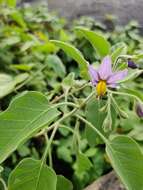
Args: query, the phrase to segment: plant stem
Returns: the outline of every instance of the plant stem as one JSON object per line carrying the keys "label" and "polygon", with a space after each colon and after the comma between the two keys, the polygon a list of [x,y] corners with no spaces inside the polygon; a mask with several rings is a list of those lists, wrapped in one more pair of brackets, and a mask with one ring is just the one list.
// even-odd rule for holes
{"label": "plant stem", "polygon": [[55,135],[60,123],[66,119],[67,118],[71,116],[84,106],[93,96],[95,93],[96,92],[92,92],[85,100],[85,101],[80,104],[82,105],[80,105],[72,110],[72,111],[64,115],[63,116],[63,117],[59,119],[56,123],[52,124],[48,129],[48,131],[52,129],[53,129],[52,133],[47,146],[43,155],[42,159],[42,163],[44,163],[46,159],[47,155],[49,151],[49,149],[53,140]]}
{"label": "plant stem", "polygon": [[[72,95],[77,92],[83,89],[88,86],[89,86],[89,83],[86,82],[86,83],[82,85],[82,86],[77,89],[75,89],[68,94],[69,96]],[[55,99],[51,101],[52,104],[55,103],[65,97],[65,93],[62,94]]]}
{"label": "plant stem", "polygon": [[76,120],[75,127],[73,131],[74,131],[72,141],[72,146],[74,151],[75,148],[75,152],[78,152],[79,150],[80,139],[79,132],[79,123],[80,125],[79,120],[77,117]]}
{"label": "plant stem", "polygon": [[136,99],[136,100],[141,101],[137,96],[123,92],[114,91],[110,90],[107,91],[110,92],[112,94],[122,95],[125,96],[129,96]]}
{"label": "plant stem", "polygon": [[78,109],[79,108],[74,108],[72,111],[67,114],[66,114],[60,119],[55,123],[52,125],[53,129],[52,133],[47,146],[43,155],[42,160],[43,164],[45,162],[47,155],[49,151],[49,149],[53,140],[55,135],[60,123],[67,118],[75,113]]}
{"label": "plant stem", "polygon": [[[53,165],[52,160],[52,156],[51,151],[52,153],[51,148],[50,146],[49,151],[49,166],[52,167]],[[47,133],[45,132],[44,134],[46,142],[46,144],[47,146],[49,141]]]}
{"label": "plant stem", "polygon": [[74,130],[72,128],[68,127],[67,126],[63,124],[59,124],[60,128],[66,129],[70,131],[72,133],[74,133]]}
{"label": "plant stem", "polygon": [[[72,111],[68,113],[70,114],[72,112],[74,113],[70,115],[72,115],[77,111],[83,107],[93,96],[95,93],[96,92],[92,92],[85,100],[84,102],[83,102]],[[55,125],[56,124],[53,124],[49,127],[48,127],[47,131],[49,131],[53,129]],[[60,121],[61,122],[60,120],[62,119],[63,118],[60,119],[56,122]],[[59,104],[60,104],[60,103],[59,102]],[[61,104],[62,104],[62,103],[61,102]]]}
{"label": "plant stem", "polygon": [[86,124],[96,132],[102,139],[106,144],[109,144],[109,142],[107,138],[95,127],[92,123],[88,121],[84,118],[83,117],[76,114],[77,119],[78,118]]}
{"label": "plant stem", "polygon": [[1,182],[4,188],[4,190],[7,190],[7,187],[5,181],[1,178],[0,177],[0,182]]}
{"label": "plant stem", "polygon": [[63,102],[50,106],[53,108],[55,108],[61,106],[66,105],[78,108],[78,107],[80,107],[75,104],[71,102]]}

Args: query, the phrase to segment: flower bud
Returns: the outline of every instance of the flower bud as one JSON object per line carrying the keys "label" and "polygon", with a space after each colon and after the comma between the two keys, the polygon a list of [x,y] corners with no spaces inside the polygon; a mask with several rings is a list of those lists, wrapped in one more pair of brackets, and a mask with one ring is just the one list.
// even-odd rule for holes
{"label": "flower bud", "polygon": [[110,114],[107,114],[106,118],[104,120],[103,124],[103,128],[104,132],[109,132],[112,128],[112,119]]}
{"label": "flower bud", "polygon": [[132,69],[135,69],[139,67],[130,59],[128,59],[128,67]]}
{"label": "flower bud", "polygon": [[143,118],[143,103],[140,103],[138,102],[135,107],[137,115],[141,118]]}

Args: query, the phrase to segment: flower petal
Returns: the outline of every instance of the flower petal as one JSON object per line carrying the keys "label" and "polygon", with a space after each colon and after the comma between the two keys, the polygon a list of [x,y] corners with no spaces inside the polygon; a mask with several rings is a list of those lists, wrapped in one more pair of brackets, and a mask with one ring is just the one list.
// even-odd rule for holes
{"label": "flower petal", "polygon": [[89,65],[89,72],[91,79],[92,84],[95,85],[98,83],[99,79],[99,77],[97,72],[92,65]]}
{"label": "flower petal", "polygon": [[115,83],[111,83],[106,85],[109,87],[112,88],[117,88],[117,84]]}
{"label": "flower petal", "polygon": [[103,57],[105,58],[103,59],[101,64],[98,70],[99,75],[101,79],[102,80],[106,80],[112,73],[112,62],[110,56],[105,56],[107,57]]}
{"label": "flower petal", "polygon": [[113,83],[117,83],[119,81],[123,79],[127,76],[128,71],[126,68],[125,70],[116,72],[114,73],[108,78],[107,83],[109,84]]}

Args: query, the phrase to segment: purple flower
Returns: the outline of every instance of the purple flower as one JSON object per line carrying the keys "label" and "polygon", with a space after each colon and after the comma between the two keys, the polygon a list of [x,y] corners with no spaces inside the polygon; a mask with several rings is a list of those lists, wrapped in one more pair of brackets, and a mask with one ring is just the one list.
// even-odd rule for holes
{"label": "purple flower", "polygon": [[136,107],[136,112],[139,117],[142,118],[143,118],[143,103],[138,103],[140,102],[137,103],[135,109]]}
{"label": "purple flower", "polygon": [[130,59],[128,59],[128,67],[134,69],[138,68],[138,66]]}
{"label": "purple flower", "polygon": [[89,65],[89,72],[93,86],[96,86],[96,88],[98,96],[103,96],[106,92],[107,87],[116,88],[117,86],[118,81],[122,80],[123,79],[127,76],[128,70],[126,69],[122,71],[114,72],[113,74],[112,69],[112,62],[110,56],[106,56],[102,61],[102,62],[98,70],[95,70],[92,65]]}

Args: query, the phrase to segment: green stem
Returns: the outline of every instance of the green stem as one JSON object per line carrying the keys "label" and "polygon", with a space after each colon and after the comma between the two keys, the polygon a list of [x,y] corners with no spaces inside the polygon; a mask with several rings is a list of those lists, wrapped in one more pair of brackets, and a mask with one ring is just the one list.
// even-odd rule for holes
{"label": "green stem", "polygon": [[79,120],[77,117],[74,130],[72,142],[73,146],[73,151],[75,147],[75,151],[78,152],[79,150],[80,139],[79,135],[78,131],[79,133],[78,129],[79,131]]}
{"label": "green stem", "polygon": [[121,109],[118,105],[115,99],[116,98],[112,98],[114,97],[110,94],[111,99],[113,103],[114,108],[121,118],[122,116],[123,118],[123,115],[127,117],[128,119],[128,114]]}
{"label": "green stem", "polygon": [[88,121],[84,118],[82,116],[76,115],[77,119],[78,118],[86,124],[96,132],[102,139],[106,144],[109,144],[109,142],[107,138],[95,127],[92,123]]}
{"label": "green stem", "polygon": [[72,133],[74,133],[74,130],[72,128],[65,126],[67,125],[60,124],[60,126],[59,124],[60,128],[66,129],[70,131]]}
{"label": "green stem", "polygon": [[[53,165],[52,160],[52,156],[51,152],[52,154],[51,148],[50,146],[49,151],[49,166],[52,167]],[[46,142],[46,144],[47,146],[49,141],[47,133],[44,133],[45,138]]]}
{"label": "green stem", "polygon": [[1,182],[4,188],[4,190],[7,190],[7,187],[5,181],[1,178],[0,177],[0,182]]}
{"label": "green stem", "polygon": [[43,155],[42,160],[43,164],[45,162],[47,155],[49,151],[49,149],[53,140],[55,135],[60,123],[67,118],[74,114],[78,109],[79,108],[74,108],[72,111],[67,114],[66,114],[60,119],[55,123],[52,125],[51,124],[51,128],[53,125],[53,130],[50,138],[48,142],[48,144]]}
{"label": "green stem", "polygon": [[75,104],[71,102],[62,102],[54,105],[52,105],[52,108],[55,108],[61,106],[66,105],[78,108],[78,107],[80,107]]}
{"label": "green stem", "polygon": [[[84,84],[80,87],[77,89],[75,89],[68,94],[69,96],[72,95],[77,92],[83,89],[88,86],[89,86],[89,83],[86,83]],[[55,99],[50,102],[52,103],[56,103],[56,102],[61,100],[61,99],[65,97],[65,93],[63,93],[63,94],[59,96]]]}
{"label": "green stem", "polygon": [[137,96],[123,92],[114,91],[110,90],[107,91],[111,93],[111,94],[115,94],[119,95],[128,96],[134,98],[139,101],[141,100],[137,97]]}
{"label": "green stem", "polygon": [[[81,103],[82,104],[73,109],[74,110],[68,113],[74,112],[73,113],[73,114],[84,106],[95,94],[95,92],[92,92],[85,100],[85,101]],[[55,125],[56,124],[53,124],[49,127],[48,127],[47,131],[49,131],[53,129]],[[61,120],[62,118],[57,121],[57,122]],[[63,103],[58,103],[61,104]],[[58,105],[58,104],[57,103],[57,105]],[[55,104],[55,106],[56,106],[56,105]]]}
{"label": "green stem", "polygon": [[[65,103],[68,103],[68,94],[69,90],[66,90],[65,93]],[[64,111],[65,114],[67,111],[67,104],[65,104]]]}
{"label": "green stem", "polygon": [[52,133],[49,140],[46,148],[44,153],[42,157],[42,163],[40,169],[40,171],[43,166],[45,162],[47,156],[49,152],[49,149],[53,140],[55,135],[60,123],[62,122],[67,118],[71,116],[75,113],[81,108],[92,98],[95,93],[96,92],[92,92],[79,107],[74,108],[72,111],[66,114],[55,123],[51,125],[48,129],[48,132],[50,127],[50,130],[53,129]]}
{"label": "green stem", "polygon": [[58,128],[58,123],[54,128],[54,130],[53,130],[50,138],[47,144],[47,146],[44,153],[42,157],[42,163],[43,165],[46,160],[46,158],[49,152],[50,147],[55,135]]}

